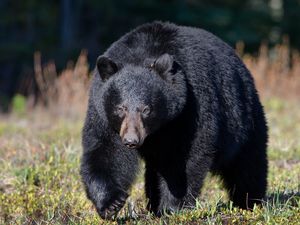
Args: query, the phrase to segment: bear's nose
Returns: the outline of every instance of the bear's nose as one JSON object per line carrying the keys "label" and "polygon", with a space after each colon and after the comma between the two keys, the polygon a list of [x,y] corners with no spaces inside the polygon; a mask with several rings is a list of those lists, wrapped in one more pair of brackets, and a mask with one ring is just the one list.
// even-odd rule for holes
{"label": "bear's nose", "polygon": [[138,147],[138,141],[137,139],[129,138],[124,138],[123,142],[125,146],[129,147],[127,148],[133,148],[131,149],[136,148]]}

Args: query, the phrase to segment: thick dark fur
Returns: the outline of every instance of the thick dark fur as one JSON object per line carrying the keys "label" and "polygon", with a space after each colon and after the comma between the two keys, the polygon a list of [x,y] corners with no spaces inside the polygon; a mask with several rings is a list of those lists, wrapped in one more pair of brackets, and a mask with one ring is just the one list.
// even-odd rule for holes
{"label": "thick dark fur", "polygon": [[[210,33],[200,29],[180,26],[169,23],[154,22],[139,27],[125,35],[111,46],[98,61],[98,68],[92,81],[87,115],[83,132],[83,154],[81,168],[81,173],[88,197],[93,202],[101,218],[108,218],[119,211],[124,204],[138,168],[139,157],[143,158],[146,164],[145,181],[146,196],[149,200],[148,209],[158,215],[166,211],[176,211],[182,208],[194,207],[206,174],[210,171],[214,174],[221,176],[231,199],[235,205],[244,208],[252,208],[254,203],[258,203],[265,195],[267,184],[267,159],[266,155],[267,129],[264,113],[251,75],[232,48]],[[148,135],[139,149],[129,149],[123,144],[119,134],[121,119],[114,114],[114,107],[124,101],[133,109],[145,102],[152,106],[152,116],[142,120]],[[155,69],[155,63],[158,59],[162,62]],[[160,57],[166,53],[171,57]],[[109,65],[108,60],[114,62]],[[171,64],[172,68],[166,69]]]}

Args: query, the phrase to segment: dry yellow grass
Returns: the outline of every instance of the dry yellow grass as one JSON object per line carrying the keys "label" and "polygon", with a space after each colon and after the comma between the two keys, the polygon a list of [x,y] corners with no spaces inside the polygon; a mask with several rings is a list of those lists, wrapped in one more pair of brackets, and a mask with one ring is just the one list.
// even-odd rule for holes
{"label": "dry yellow grass", "polygon": [[290,48],[288,39],[285,37],[283,40],[283,44],[277,45],[273,48],[269,49],[266,44],[262,44],[259,50],[258,56],[252,56],[248,54],[243,54],[243,43],[238,43],[236,48],[238,53],[242,58],[247,67],[250,71],[254,77],[257,88],[260,94],[264,98],[268,98],[276,96],[283,99],[287,99],[300,100],[300,56],[299,52]]}
{"label": "dry yellow grass", "polygon": [[80,54],[74,66],[73,62],[69,62],[65,69],[58,75],[56,71],[55,63],[51,62],[47,64],[43,67],[41,64],[41,56],[39,52],[35,53],[34,57],[34,61],[35,79],[41,94],[40,100],[38,104],[38,108],[42,108],[46,107],[48,111],[56,115],[69,116],[75,116],[84,114],[86,110],[88,96],[89,78],[89,67],[87,59],[87,51],[83,50]]}

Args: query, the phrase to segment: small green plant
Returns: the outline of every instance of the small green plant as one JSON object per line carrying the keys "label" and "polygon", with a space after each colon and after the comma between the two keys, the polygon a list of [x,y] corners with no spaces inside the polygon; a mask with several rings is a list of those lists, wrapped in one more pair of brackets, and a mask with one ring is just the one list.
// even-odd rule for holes
{"label": "small green plant", "polygon": [[18,115],[24,115],[26,111],[26,99],[23,95],[17,94],[13,97],[12,102],[12,112]]}

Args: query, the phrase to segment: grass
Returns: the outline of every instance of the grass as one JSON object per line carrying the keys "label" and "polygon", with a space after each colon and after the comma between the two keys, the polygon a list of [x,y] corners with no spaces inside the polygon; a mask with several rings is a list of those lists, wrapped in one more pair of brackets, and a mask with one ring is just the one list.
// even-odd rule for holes
{"label": "grass", "polygon": [[40,111],[19,115],[0,116],[0,224],[299,224],[300,216],[300,113],[299,102],[286,101],[276,98],[265,99],[264,103],[270,128],[270,137],[268,153],[269,161],[269,175],[268,180],[269,184],[267,197],[262,207],[257,207],[252,211],[241,210],[232,206],[231,202],[229,202],[220,182],[217,177],[208,176],[199,199],[195,210],[181,212],[173,215],[155,218],[145,210],[146,201],[144,195],[142,173],[138,178],[132,190],[132,194],[125,207],[114,221],[104,221],[99,219],[91,203],[86,199],[79,175],[79,165],[81,153],[80,134],[82,119],[68,118],[60,119]]}

